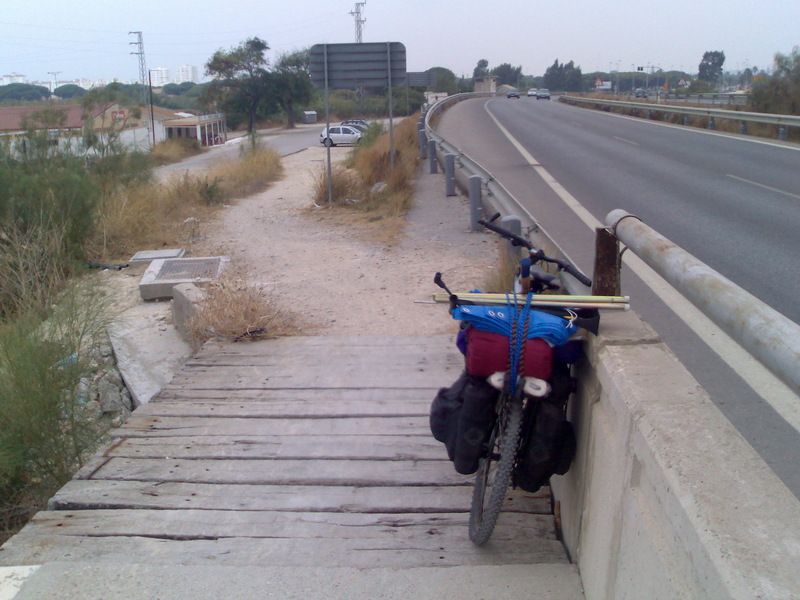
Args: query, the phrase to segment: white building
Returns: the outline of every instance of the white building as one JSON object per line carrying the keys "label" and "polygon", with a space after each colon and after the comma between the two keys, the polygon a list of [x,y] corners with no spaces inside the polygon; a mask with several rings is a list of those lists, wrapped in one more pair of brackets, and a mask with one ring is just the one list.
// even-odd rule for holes
{"label": "white building", "polygon": [[27,81],[26,76],[18,74],[14,72],[10,74],[2,76],[2,82],[0,85],[8,85],[14,83],[26,83]]}
{"label": "white building", "polygon": [[199,80],[197,67],[188,65],[182,65],[177,69],[177,73],[175,79],[175,83],[180,84],[180,83],[189,82],[197,83]]}
{"label": "white building", "polygon": [[170,74],[169,69],[162,67],[158,68],[152,69],[151,68],[150,73],[151,82],[153,87],[162,87],[167,84],[171,82]]}

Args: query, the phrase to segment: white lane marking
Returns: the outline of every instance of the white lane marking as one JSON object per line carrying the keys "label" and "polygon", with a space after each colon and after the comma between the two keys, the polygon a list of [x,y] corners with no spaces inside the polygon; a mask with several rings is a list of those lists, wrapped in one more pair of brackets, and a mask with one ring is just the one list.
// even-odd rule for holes
{"label": "white lane marking", "polygon": [[794,198],[800,199],[800,195],[795,194],[770,186],[753,181],[730,174],[727,174],[726,176],[735,180],[768,190]]}
{"label": "white lane marking", "polygon": [[[791,426],[800,431],[800,403],[796,394],[726,333],[722,330],[641,259],[630,251],[623,254],[623,260],[667,305],[681,319],[725,362],[735,371],[753,391],[776,410]],[[484,109],[500,130],[550,187],[581,220],[592,230],[604,226],[580,204],[578,200],[563,188],[497,119],[484,103]]]}
{"label": "white lane marking", "polygon": [[624,142],[628,144],[636,146],[640,146],[641,145],[633,141],[625,139],[620,137],[614,136],[614,140],[615,139],[619,141]]}

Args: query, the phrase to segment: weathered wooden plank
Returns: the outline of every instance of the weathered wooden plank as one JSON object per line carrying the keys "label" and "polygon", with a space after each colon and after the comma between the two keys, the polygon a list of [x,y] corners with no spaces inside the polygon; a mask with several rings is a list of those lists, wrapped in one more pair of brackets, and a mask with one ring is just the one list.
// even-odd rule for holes
{"label": "weathered wooden plank", "polygon": [[385,436],[373,435],[349,437],[320,435],[310,439],[306,436],[282,436],[278,438],[260,438],[250,439],[240,436],[206,436],[189,438],[147,437],[120,438],[116,444],[111,445],[102,453],[106,457],[148,458],[168,458],[217,459],[221,458],[262,459],[308,459],[313,458],[328,459],[333,458],[359,460],[366,458],[385,460],[441,460],[447,458],[445,446],[430,436]]}
{"label": "weathered wooden plank", "polygon": [[[190,385],[205,387],[204,380],[213,381],[215,386],[233,389],[246,383],[251,387],[283,388],[300,387],[325,388],[350,387],[369,388],[404,387],[433,387],[446,384],[463,368],[463,359],[450,341],[448,350],[443,338],[432,342],[430,338],[405,338],[405,343],[399,338],[337,338],[330,340],[319,338],[298,338],[270,340],[250,345],[245,352],[234,344],[214,352],[202,353],[189,362],[173,380],[173,386]],[[303,381],[303,386],[297,386],[296,381]]]}
{"label": "weathered wooden plank", "polygon": [[[181,540],[233,538],[271,538],[282,537],[328,539],[362,539],[385,538],[410,541],[436,535],[443,540],[463,540],[465,531],[468,527],[469,515],[465,513],[336,513],[203,510],[165,510],[161,511],[130,509],[126,510],[49,511],[39,512],[27,527],[27,535],[48,536],[52,535],[101,537],[112,536],[139,536]],[[555,521],[552,515],[511,513],[503,515],[493,535],[494,540],[504,540],[516,537],[556,540]]]}
{"label": "weathered wooden plank", "polygon": [[346,417],[351,418],[377,416],[384,417],[393,417],[413,416],[428,417],[434,394],[430,398],[399,402],[382,400],[368,401],[355,400],[327,401],[307,401],[279,400],[255,402],[225,401],[187,401],[159,402],[143,405],[135,411],[135,417],[189,417],[292,418],[302,418]]}
{"label": "weathered wooden plank", "polygon": [[190,417],[138,417],[135,412],[123,427],[113,432],[113,437],[132,437],[145,435],[151,437],[165,436],[176,437],[180,436],[187,437],[215,435],[268,436],[300,435],[309,437],[319,434],[351,436],[384,434],[389,435],[411,435],[420,436],[431,435],[427,416],[342,418],[298,419]]}
{"label": "weathered wooden plank", "polygon": [[469,478],[455,473],[449,460],[437,461],[316,460],[231,460],[143,459],[111,458],[92,475],[92,479],[115,479],[145,481],[174,481],[204,483],[236,483],[284,485],[382,485],[391,486],[420,485],[471,485]]}
{"label": "weathered wooden plank", "polygon": [[459,355],[455,345],[455,335],[451,334],[429,336],[296,336],[266,340],[261,340],[244,344],[232,344],[215,341],[208,342],[195,357],[197,361],[208,357],[243,356],[253,357],[262,356],[273,356],[279,351],[284,354],[292,353],[315,353],[329,356],[338,356],[342,348],[374,355],[375,349],[388,349],[391,357],[404,355],[434,357],[444,354]]}
{"label": "weathered wooden plank", "polygon": [[227,390],[219,388],[201,388],[196,385],[189,387],[169,385],[151,402],[137,410],[155,405],[175,403],[188,403],[196,401],[215,402],[219,404],[234,403],[287,402],[300,404],[306,402],[313,403],[368,402],[377,402],[398,404],[421,401],[431,401],[439,387],[445,387],[453,382],[446,381],[429,388],[395,388],[383,390],[352,388],[318,389],[314,388],[281,389],[257,388],[245,388],[239,387],[235,390]]}
{"label": "weathered wooden plank", "polygon": [[[326,389],[349,388],[373,389],[378,396],[393,388],[416,388],[427,390],[448,385],[457,378],[461,368],[428,372],[401,367],[376,369],[376,364],[351,365],[348,369],[335,370],[330,368],[325,369],[322,362],[318,365],[264,366],[249,366],[219,365],[215,367],[187,366],[172,378],[171,387],[219,389],[231,390],[244,389],[298,389],[319,388]],[[308,368],[310,372],[300,372]]]}
{"label": "weathered wooden plank", "polygon": [[185,565],[335,567],[345,566],[360,569],[529,564],[543,563],[568,564],[568,559],[560,541],[520,538],[493,540],[479,549],[469,542],[465,529],[461,540],[448,540],[436,535],[405,541],[389,537],[372,539],[250,538],[225,538],[206,540],[177,540],[137,536],[91,537],[46,535],[31,535],[24,530],[6,544],[0,556],[0,565],[41,564],[51,562],[106,564],[131,564]]}
{"label": "weathered wooden plank", "polygon": [[[50,501],[49,507],[54,510],[84,510],[98,508],[147,508],[159,510],[173,509],[236,510],[387,513],[422,512],[469,512],[472,486],[427,486],[381,487],[264,485],[232,484],[211,484],[109,480],[80,481],[73,480],[60,489]],[[503,508],[504,513],[519,512],[552,514],[548,488],[544,488],[533,494],[517,490],[510,491]],[[472,478],[464,475],[464,481],[470,483]]]}

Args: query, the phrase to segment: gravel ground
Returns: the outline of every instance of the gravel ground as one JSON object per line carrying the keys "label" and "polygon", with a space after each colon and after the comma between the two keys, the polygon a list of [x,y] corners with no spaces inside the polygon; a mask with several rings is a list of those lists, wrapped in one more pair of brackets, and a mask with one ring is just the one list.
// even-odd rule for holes
{"label": "gravel ground", "polygon": [[[379,241],[381,223],[366,224],[332,216],[330,210],[314,208],[312,186],[325,161],[325,148],[313,147],[283,158],[285,177],[264,192],[232,204],[205,228],[204,250],[228,256],[245,271],[252,283],[269,285],[281,303],[299,313],[308,325],[303,332],[310,335],[425,335],[457,331],[444,305],[414,303],[427,300],[439,289],[432,282],[435,271],[442,271],[451,290],[463,290],[480,286],[495,261],[495,241],[487,234],[468,232],[468,205],[462,197],[445,197],[443,176],[429,174],[424,164],[419,169],[414,204],[399,240],[392,245]],[[333,160],[345,158],[348,148],[332,148]]]}

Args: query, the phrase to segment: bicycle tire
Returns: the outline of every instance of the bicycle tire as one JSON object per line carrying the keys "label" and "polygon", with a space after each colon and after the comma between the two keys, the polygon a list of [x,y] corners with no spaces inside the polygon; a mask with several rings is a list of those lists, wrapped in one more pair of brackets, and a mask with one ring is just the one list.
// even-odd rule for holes
{"label": "bicycle tire", "polygon": [[481,458],[474,484],[470,513],[469,530],[470,540],[477,546],[483,545],[491,537],[501,511],[507,490],[510,484],[520,438],[523,408],[521,399],[505,396],[500,398],[501,410],[490,440],[490,449],[486,457]]}

